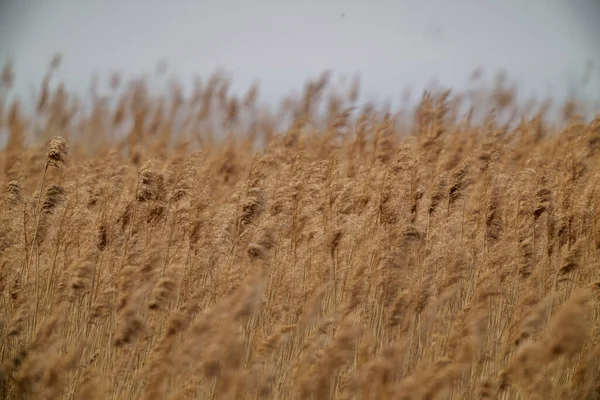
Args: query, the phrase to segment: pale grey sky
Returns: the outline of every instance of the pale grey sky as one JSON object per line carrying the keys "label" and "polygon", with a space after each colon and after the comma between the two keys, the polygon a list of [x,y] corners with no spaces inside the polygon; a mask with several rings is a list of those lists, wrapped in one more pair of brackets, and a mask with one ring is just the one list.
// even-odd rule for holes
{"label": "pale grey sky", "polygon": [[61,76],[71,90],[87,90],[92,73],[98,72],[102,78],[110,71],[119,70],[127,74],[151,73],[160,59],[167,59],[170,73],[175,73],[185,82],[195,74],[205,77],[219,67],[225,68],[233,77],[233,90],[244,90],[256,79],[260,79],[261,97],[275,100],[295,89],[300,89],[307,78],[329,68],[337,75],[361,73],[364,94],[397,99],[406,87],[413,87],[418,92],[433,78],[446,85],[459,86],[466,84],[469,72],[481,65],[489,75],[501,68],[520,81],[522,91],[545,95],[549,89],[561,95],[574,88],[588,61],[593,61],[594,69],[586,94],[598,99],[600,91],[600,2],[596,0],[387,0],[169,0],[0,0],[0,62],[13,57],[17,76],[16,92],[28,99],[32,84],[38,85],[52,55],[59,51],[64,55]]}

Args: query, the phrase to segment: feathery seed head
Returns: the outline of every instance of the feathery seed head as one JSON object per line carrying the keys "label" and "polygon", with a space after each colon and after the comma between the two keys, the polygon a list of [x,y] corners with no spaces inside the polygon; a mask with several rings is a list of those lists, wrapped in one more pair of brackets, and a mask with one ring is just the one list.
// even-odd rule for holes
{"label": "feathery seed head", "polygon": [[20,183],[17,181],[12,181],[7,184],[5,191],[5,200],[11,205],[15,205],[19,204],[23,202],[22,191]]}
{"label": "feathery seed head", "polygon": [[161,199],[164,195],[164,176],[157,170],[154,161],[150,160],[141,167],[138,180],[138,186],[136,195],[139,202],[143,202]]}
{"label": "feathery seed head", "polygon": [[42,206],[42,211],[46,214],[53,214],[57,206],[63,203],[66,197],[64,188],[60,186],[56,185],[50,185],[46,191],[45,197]]}
{"label": "feathery seed head", "polygon": [[65,164],[68,148],[66,141],[63,137],[55,136],[50,142],[48,146],[47,154],[46,155],[47,165],[53,166],[57,168]]}

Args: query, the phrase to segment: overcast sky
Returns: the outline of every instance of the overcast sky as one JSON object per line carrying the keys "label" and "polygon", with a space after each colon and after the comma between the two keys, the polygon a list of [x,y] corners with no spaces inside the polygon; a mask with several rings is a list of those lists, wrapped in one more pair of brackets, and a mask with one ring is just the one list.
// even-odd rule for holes
{"label": "overcast sky", "polygon": [[307,78],[328,68],[338,75],[361,74],[365,94],[373,96],[399,98],[404,88],[411,87],[418,91],[433,78],[452,86],[464,86],[472,69],[483,66],[489,75],[501,68],[520,81],[522,91],[545,95],[549,89],[562,96],[576,87],[588,60],[593,62],[592,80],[586,90],[589,96],[599,96],[600,85],[600,1],[594,0],[395,0],[220,0],[0,0],[0,62],[13,57],[17,77],[16,92],[27,98],[33,85],[39,83],[52,54],[59,51],[64,55],[61,75],[70,89],[86,91],[93,72],[105,76],[108,71],[119,70],[129,74],[151,73],[160,59],[167,59],[170,73],[176,73],[185,82],[195,74],[205,76],[220,66],[232,73],[234,90],[245,90],[254,79],[261,79],[261,98],[275,99],[301,87]]}

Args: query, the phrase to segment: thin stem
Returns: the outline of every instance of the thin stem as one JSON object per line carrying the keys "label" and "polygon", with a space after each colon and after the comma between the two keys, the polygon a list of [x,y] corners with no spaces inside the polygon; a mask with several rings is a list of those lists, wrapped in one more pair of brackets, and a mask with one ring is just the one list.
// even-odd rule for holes
{"label": "thin stem", "polygon": [[127,256],[129,248],[129,243],[132,237],[133,233],[133,225],[135,222],[137,207],[134,202],[133,209],[130,224],[126,241],[125,240],[124,250],[120,264],[119,268],[119,272],[121,271],[125,263]]}
{"label": "thin stem", "polygon": [[[56,266],[60,247],[61,243],[61,238],[63,234],[65,224],[65,220],[67,216],[67,211],[66,209],[62,216],[56,240],[54,251],[53,259],[49,276],[46,289],[46,297],[48,297],[54,280],[54,275],[56,271]],[[67,209],[69,205],[67,202]]]}
{"label": "thin stem", "polygon": [[[169,236],[169,240],[167,244],[166,254],[165,255],[163,264],[161,270],[160,278],[163,279],[164,275],[168,261],[169,253],[171,245],[175,222],[174,220],[170,227]],[[160,237],[164,237],[164,233],[168,220],[170,210],[171,206],[171,199],[169,199],[166,212],[165,219],[161,231]]]}
{"label": "thin stem", "polygon": [[26,282],[28,274],[29,268],[33,254],[33,248],[37,239],[37,235],[38,231],[40,218],[39,219],[40,210],[39,210],[41,199],[43,192],[45,181],[48,168],[48,163],[46,163],[43,175],[43,177],[38,197],[35,212],[35,227],[34,234],[32,242],[32,248],[28,258],[27,264],[24,273],[24,282]]}
{"label": "thin stem", "polygon": [[37,324],[39,304],[40,300],[40,283],[39,274],[39,246],[34,243],[35,247],[36,259],[36,264],[35,262],[36,269],[35,296],[35,305],[31,333],[33,337]]}

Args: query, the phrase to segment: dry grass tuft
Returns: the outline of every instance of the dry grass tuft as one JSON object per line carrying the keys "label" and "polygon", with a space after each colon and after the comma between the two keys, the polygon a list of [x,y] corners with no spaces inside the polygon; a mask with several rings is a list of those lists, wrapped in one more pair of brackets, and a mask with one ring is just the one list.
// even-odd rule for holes
{"label": "dry grass tuft", "polygon": [[[566,104],[562,111],[569,120],[551,125],[543,106],[529,114],[516,103],[514,89],[502,86],[466,96],[446,90],[428,90],[415,109],[391,110],[357,105],[359,81],[353,81],[346,98],[330,90],[328,73],[308,83],[302,95],[285,100],[275,114],[260,107],[256,85],[242,98],[230,93],[228,80],[217,74],[196,86],[188,97],[177,83],[162,95],[154,95],[141,80],[126,86],[116,74],[107,83],[117,106],[97,94],[89,111],[60,85],[50,84],[52,72],[61,66],[58,58],[52,62],[31,115],[16,101],[1,97],[0,130],[8,133],[0,175],[4,189],[0,220],[0,398],[13,399],[498,399],[594,399],[599,397],[600,203],[599,116],[589,123],[575,114],[583,105]],[[14,72],[9,64],[2,70],[2,93],[10,91]]]}

